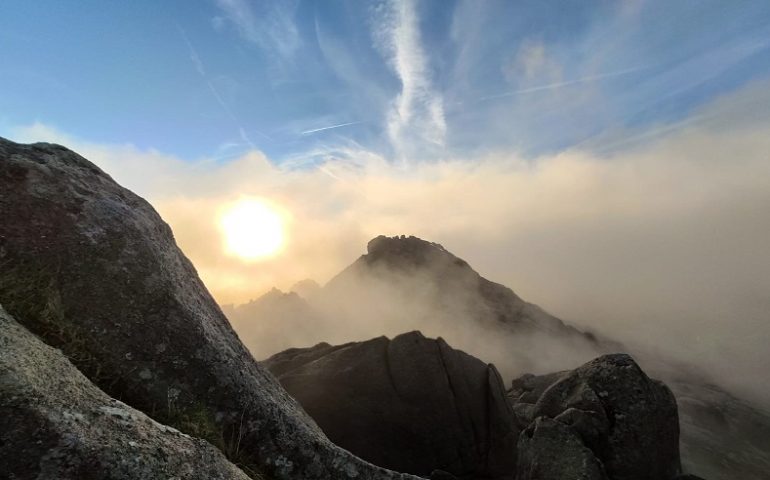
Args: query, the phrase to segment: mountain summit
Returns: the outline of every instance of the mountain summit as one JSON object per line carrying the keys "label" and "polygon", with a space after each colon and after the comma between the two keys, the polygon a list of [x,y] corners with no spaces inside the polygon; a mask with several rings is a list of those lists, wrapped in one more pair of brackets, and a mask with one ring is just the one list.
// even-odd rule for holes
{"label": "mountain summit", "polygon": [[404,235],[391,237],[380,235],[369,241],[367,245],[367,254],[362,257],[369,265],[380,261],[388,263],[392,266],[405,265],[418,266],[428,264],[438,259],[444,258],[453,262],[457,262],[458,266],[467,266],[467,263],[456,257],[448,251],[440,244],[423,240],[417,237]]}
{"label": "mountain summit", "polygon": [[389,293],[411,297],[416,293],[430,298],[436,308],[432,315],[463,323],[474,321],[497,328],[502,327],[509,331],[527,333],[541,332],[570,337],[592,349],[610,351],[618,345],[600,345],[595,336],[578,330],[546,312],[538,306],[523,300],[509,288],[484,278],[464,260],[454,255],[441,245],[412,236],[400,236],[388,237],[380,235],[368,242],[367,252],[327,284],[325,290],[332,292],[349,289],[354,284],[362,282],[382,294],[384,283],[397,290]]}

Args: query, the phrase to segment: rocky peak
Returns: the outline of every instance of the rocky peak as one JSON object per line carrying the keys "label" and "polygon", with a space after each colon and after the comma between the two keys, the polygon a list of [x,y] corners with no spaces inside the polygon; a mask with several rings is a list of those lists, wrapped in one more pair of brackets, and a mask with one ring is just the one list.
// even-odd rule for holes
{"label": "rocky peak", "polygon": [[436,305],[435,315],[464,322],[476,322],[487,325],[501,326],[518,332],[531,331],[550,332],[572,337],[587,348],[603,351],[611,350],[610,346],[600,346],[593,335],[581,332],[544,311],[537,306],[524,301],[509,288],[484,278],[465,261],[445,249],[442,245],[415,237],[402,235],[391,237],[380,235],[368,242],[366,253],[335,277],[324,288],[327,293],[336,293],[344,302],[345,292],[363,290],[360,296],[366,296],[385,287],[398,289],[403,298],[410,298],[416,290],[431,296],[429,300]]}
{"label": "rocky peak", "polygon": [[467,266],[467,263],[451,254],[440,244],[423,240],[417,237],[403,235],[391,237],[380,235],[367,243],[367,253],[363,258],[370,264],[378,262],[386,263],[393,267],[413,267],[425,265],[426,263],[439,261],[455,263],[459,266]]}

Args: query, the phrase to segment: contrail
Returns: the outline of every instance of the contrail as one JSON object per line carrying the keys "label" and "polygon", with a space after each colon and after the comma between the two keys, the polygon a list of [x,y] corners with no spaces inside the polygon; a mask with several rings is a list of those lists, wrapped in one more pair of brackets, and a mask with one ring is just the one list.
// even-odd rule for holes
{"label": "contrail", "polygon": [[[189,51],[189,56],[197,72],[203,79],[217,102],[227,115],[231,118],[238,128],[238,132],[241,139],[253,149],[258,149],[249,136],[248,136],[239,119],[226,103],[210,80],[208,74],[200,57],[186,33],[179,23],[175,23]],[[268,140],[272,141],[272,138],[258,130],[253,130],[257,133]]]}
{"label": "contrail", "polygon": [[355,122],[351,122],[335,125],[314,129],[304,131],[300,132],[300,135],[306,135],[322,131],[353,125],[359,124],[364,122],[359,121]]}
{"label": "contrail", "polygon": [[479,101],[501,98],[523,94],[545,90],[549,90],[582,83],[613,77],[621,76],[642,70],[649,67],[637,67],[585,77],[573,80],[538,86],[512,91],[500,94],[481,97]]}

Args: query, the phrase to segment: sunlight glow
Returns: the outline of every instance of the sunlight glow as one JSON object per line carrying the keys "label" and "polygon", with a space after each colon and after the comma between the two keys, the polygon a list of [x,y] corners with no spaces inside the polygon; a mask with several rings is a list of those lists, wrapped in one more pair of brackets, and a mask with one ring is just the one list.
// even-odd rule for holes
{"label": "sunlight glow", "polygon": [[282,249],[285,240],[284,231],[284,222],[281,214],[276,208],[261,200],[255,199],[241,199],[226,209],[220,217],[220,226],[224,234],[225,249],[228,254],[250,261],[261,259],[275,255]]}

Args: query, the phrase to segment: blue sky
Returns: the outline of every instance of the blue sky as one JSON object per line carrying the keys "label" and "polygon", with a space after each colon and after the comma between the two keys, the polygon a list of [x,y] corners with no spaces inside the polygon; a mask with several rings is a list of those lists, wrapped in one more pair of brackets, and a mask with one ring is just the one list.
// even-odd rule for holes
{"label": "blue sky", "polygon": [[187,1],[8,1],[0,6],[0,134],[9,134],[14,127],[40,122],[96,143],[131,144],[144,149],[155,149],[190,160],[213,158],[221,162],[257,148],[278,164],[292,158],[311,162],[338,149],[354,145],[394,160],[420,161],[509,148],[531,157],[581,146],[599,151],[631,133],[680,121],[701,105],[770,74],[770,3],[762,0],[729,1],[425,1],[421,2],[307,1],[264,2],[243,0]]}

